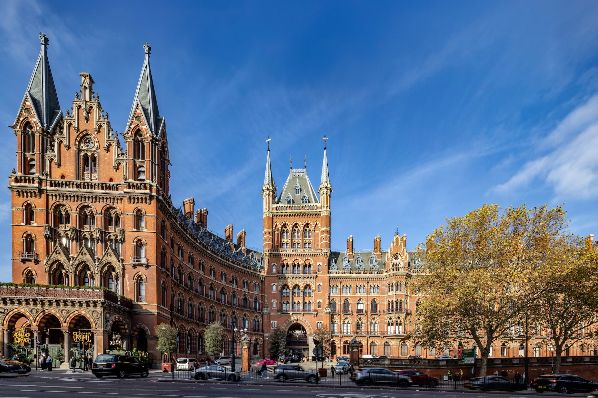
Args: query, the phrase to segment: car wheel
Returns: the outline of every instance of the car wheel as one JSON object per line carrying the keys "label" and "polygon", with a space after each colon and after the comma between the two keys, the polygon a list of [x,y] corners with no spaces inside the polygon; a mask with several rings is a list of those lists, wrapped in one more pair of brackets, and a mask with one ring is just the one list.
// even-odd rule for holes
{"label": "car wheel", "polygon": [[409,383],[407,381],[401,380],[398,382],[398,386],[404,388],[409,387]]}
{"label": "car wheel", "polygon": [[287,380],[288,378],[287,376],[283,374],[284,375],[279,376],[278,379],[278,380],[283,382]]}
{"label": "car wheel", "polygon": [[314,376],[312,375],[310,376],[305,380],[309,383],[315,383],[317,382],[317,378]]}
{"label": "car wheel", "polygon": [[126,372],[123,370],[119,370],[121,371],[118,371],[117,377],[119,378],[123,378],[126,377]]}
{"label": "car wheel", "polygon": [[95,377],[99,379],[101,379],[103,376],[99,374],[95,374]]}
{"label": "car wheel", "polygon": [[147,370],[145,370],[141,372],[141,377],[145,378],[148,377],[149,373]]}
{"label": "car wheel", "polygon": [[196,380],[200,380],[201,378],[201,374],[197,373],[195,374],[194,374],[193,378]]}
{"label": "car wheel", "polygon": [[558,388],[558,392],[563,394],[567,394],[569,392],[566,386],[562,386]]}
{"label": "car wheel", "polygon": [[431,386],[429,387],[437,387],[439,382],[436,380],[432,380],[429,385]]}
{"label": "car wheel", "polygon": [[228,381],[234,382],[235,380],[236,382],[236,375],[234,374],[230,374],[228,377]]}

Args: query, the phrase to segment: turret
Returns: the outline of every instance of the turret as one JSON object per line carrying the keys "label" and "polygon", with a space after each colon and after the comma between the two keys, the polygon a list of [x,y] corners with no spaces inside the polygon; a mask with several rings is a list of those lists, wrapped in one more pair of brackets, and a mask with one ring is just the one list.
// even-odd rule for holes
{"label": "turret", "polygon": [[270,154],[270,137],[267,140],[267,151],[264,181],[262,189],[263,207],[263,243],[265,251],[272,249],[273,239],[272,207],[275,201],[276,191],[276,186],[272,174]]}

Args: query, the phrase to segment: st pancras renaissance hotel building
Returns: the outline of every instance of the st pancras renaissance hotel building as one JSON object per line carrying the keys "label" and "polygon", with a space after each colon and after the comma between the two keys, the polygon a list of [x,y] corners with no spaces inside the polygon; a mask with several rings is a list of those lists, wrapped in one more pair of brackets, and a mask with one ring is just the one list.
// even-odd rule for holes
{"label": "st pancras renaissance hotel building", "polygon": [[[80,88],[67,110],[60,107],[47,53],[48,37],[40,35],[41,49],[12,127],[16,140],[16,165],[9,177],[12,205],[12,282],[0,285],[0,349],[8,356],[17,344],[29,350],[41,345],[52,353],[57,365],[68,364],[73,347],[83,347],[92,355],[115,349],[148,351],[156,364],[162,357],[157,350],[156,326],[164,322],[178,328],[178,356],[206,357],[204,331],[209,323],[220,322],[228,334],[223,352],[230,355],[234,330],[245,330],[251,356],[267,356],[268,339],[274,329],[286,331],[288,349],[310,357],[314,347],[314,335],[319,328],[331,331],[331,356],[345,355],[357,343],[362,354],[395,357],[433,357],[439,354],[406,340],[406,326],[418,299],[409,288],[409,279],[421,267],[417,255],[406,250],[406,237],[395,233],[388,248],[383,248],[381,237],[373,237],[371,251],[354,251],[352,235],[348,237],[345,252],[334,251],[331,247],[332,189],[325,148],[317,191],[305,169],[291,169],[281,190],[273,179],[268,146],[262,194],[263,208],[263,252],[247,249],[245,230],[234,234],[232,223],[225,228],[224,237],[208,230],[208,208],[195,209],[194,199],[185,199],[179,208],[171,199],[167,124],[159,110],[150,63],[151,48],[145,44],[145,54],[128,121],[121,137],[114,131],[94,89],[94,81],[90,73],[80,73]],[[516,356],[516,340],[509,353]]]}

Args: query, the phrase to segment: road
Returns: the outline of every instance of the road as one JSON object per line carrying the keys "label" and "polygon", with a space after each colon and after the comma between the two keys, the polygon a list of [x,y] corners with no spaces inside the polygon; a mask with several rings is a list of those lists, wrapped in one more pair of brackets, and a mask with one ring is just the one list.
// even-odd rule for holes
{"label": "road", "polygon": [[[262,385],[215,383],[211,382],[203,383],[176,381],[165,381],[161,374],[154,373],[148,378],[131,377],[123,379],[108,378],[96,379],[87,374],[78,374],[72,375],[56,372],[32,372],[30,376],[11,378],[0,378],[0,398],[37,398],[66,397],[70,398],[99,397],[107,398],[112,396],[129,398],[150,397],[209,398],[320,398],[417,398],[432,397],[453,398],[485,398],[498,395],[474,392],[454,391],[418,391],[416,387],[404,390],[361,388],[337,388],[314,385]],[[523,398],[538,395],[527,393],[498,393],[503,398]],[[581,397],[588,394],[572,394]]]}

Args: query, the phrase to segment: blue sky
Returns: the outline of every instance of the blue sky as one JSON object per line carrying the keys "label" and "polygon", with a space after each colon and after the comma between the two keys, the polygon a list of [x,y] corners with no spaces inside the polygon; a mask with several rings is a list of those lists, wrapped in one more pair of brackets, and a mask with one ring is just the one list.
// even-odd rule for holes
{"label": "blue sky", "polygon": [[[265,138],[271,135],[274,178],[280,190],[288,173],[289,159],[302,166],[304,157],[313,183],[319,184],[322,150],[321,135],[329,136],[329,164],[333,190],[333,248],[344,250],[346,236],[353,234],[356,248],[372,248],[374,235],[380,234],[386,248],[395,230],[407,235],[409,248],[413,248],[448,217],[463,214],[485,203],[516,205],[564,204],[569,214],[571,230],[579,235],[598,232],[598,1],[520,1],[402,2],[298,1],[210,2],[122,1],[83,2],[0,1],[0,120],[5,144],[0,146],[0,175],[7,176],[15,165],[15,139],[10,129],[27,84],[39,47],[37,33],[43,30],[50,38],[49,55],[63,111],[67,109],[79,84],[79,71],[89,71],[115,130],[123,131],[143,59],[143,42],[152,44],[152,66],[161,114],[166,117],[173,167],[171,185],[175,203],[194,195],[197,207],[208,207],[210,228],[221,233],[228,222],[247,230],[249,246],[261,248],[261,188],[265,155]],[[10,280],[10,197],[7,189],[1,189],[0,202],[0,280]]]}

